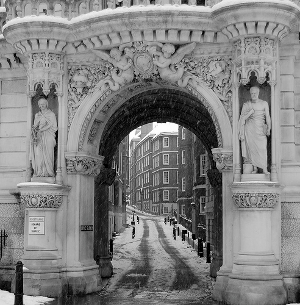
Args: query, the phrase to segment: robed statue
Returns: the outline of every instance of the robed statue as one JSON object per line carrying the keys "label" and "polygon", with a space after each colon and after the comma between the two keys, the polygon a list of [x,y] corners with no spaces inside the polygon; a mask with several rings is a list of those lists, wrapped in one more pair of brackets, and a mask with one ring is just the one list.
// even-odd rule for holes
{"label": "robed statue", "polygon": [[32,166],[34,171],[33,175],[36,177],[55,177],[54,166],[54,148],[56,144],[56,140],[55,137],[57,129],[57,120],[54,112],[48,109],[48,101],[44,98],[39,98],[38,104],[40,111],[35,114],[34,123],[32,127],[31,134],[31,156]]}
{"label": "robed statue", "polygon": [[271,124],[271,120],[269,112],[269,107],[267,102],[259,99],[259,87],[251,87],[250,90],[251,100],[244,103],[242,109],[238,126],[238,133],[241,144],[242,156],[245,163],[252,164],[253,167],[251,173],[257,173],[260,167],[265,175],[270,173],[267,170],[267,136],[270,136]]}

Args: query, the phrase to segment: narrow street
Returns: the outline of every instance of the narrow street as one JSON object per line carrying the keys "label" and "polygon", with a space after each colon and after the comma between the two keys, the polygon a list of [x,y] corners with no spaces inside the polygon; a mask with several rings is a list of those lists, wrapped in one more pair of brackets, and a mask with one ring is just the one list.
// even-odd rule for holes
{"label": "narrow street", "polygon": [[128,227],[119,235],[114,239],[114,254],[112,262],[114,267],[114,273],[113,277],[106,281],[105,287],[98,293],[83,297],[78,297],[67,300],[57,300],[50,303],[51,305],[62,304],[82,305],[91,304],[123,305],[130,304],[181,304],[189,305],[187,304],[212,305],[218,303],[211,298],[212,284],[213,282],[209,276],[209,264],[206,263],[206,259],[198,257],[197,253],[187,242],[183,242],[178,235],[174,241],[172,231],[173,227],[168,222],[164,225],[164,218],[162,217],[147,215],[140,215],[139,225],[136,220],[136,231],[135,238],[132,238],[132,227]]}

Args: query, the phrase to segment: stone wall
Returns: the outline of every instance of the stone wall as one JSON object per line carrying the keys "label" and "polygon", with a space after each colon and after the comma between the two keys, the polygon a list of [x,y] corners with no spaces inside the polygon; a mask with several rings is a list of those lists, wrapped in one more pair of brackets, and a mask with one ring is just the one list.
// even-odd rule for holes
{"label": "stone wall", "polygon": [[281,227],[281,269],[283,274],[285,278],[285,282],[288,292],[288,297],[290,302],[300,302],[300,290],[299,286],[300,282],[299,278],[300,276],[300,202],[282,202],[282,206],[281,213],[282,217],[281,222],[282,222]]}
{"label": "stone wall", "polygon": [[0,203],[0,229],[5,231],[8,236],[6,242],[6,246],[3,251],[1,260],[0,261],[0,289],[10,290],[11,281],[12,281],[14,273],[14,269],[16,262],[20,260],[23,254],[24,242],[24,216],[25,214],[24,207],[18,203]]}

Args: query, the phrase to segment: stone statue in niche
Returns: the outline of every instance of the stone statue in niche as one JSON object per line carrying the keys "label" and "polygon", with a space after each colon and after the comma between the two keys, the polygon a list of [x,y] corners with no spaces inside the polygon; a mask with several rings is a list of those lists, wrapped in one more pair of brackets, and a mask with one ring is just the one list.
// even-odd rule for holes
{"label": "stone statue in niche", "polygon": [[[238,135],[241,142],[241,147],[244,164],[244,173],[250,173],[254,174],[258,172],[258,168],[262,169],[264,174],[270,174],[267,170],[267,136],[270,136],[271,124],[271,120],[269,112],[269,107],[267,102],[259,99],[259,88],[255,86],[250,88],[251,100],[244,103],[242,109],[238,125]],[[252,168],[246,168],[250,166]]]}
{"label": "stone statue in niche", "polygon": [[57,128],[57,120],[55,115],[53,111],[48,108],[48,101],[44,98],[40,98],[38,101],[38,105],[40,110],[35,116],[34,121],[31,132],[31,158],[33,170],[34,171],[33,176],[36,177],[55,177],[54,166],[54,148],[56,145],[56,139],[55,139]]}

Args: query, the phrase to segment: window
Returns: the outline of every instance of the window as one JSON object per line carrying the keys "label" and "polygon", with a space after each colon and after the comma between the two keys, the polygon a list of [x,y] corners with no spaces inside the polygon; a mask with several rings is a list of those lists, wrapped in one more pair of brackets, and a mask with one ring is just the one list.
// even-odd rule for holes
{"label": "window", "polygon": [[205,213],[205,203],[206,205],[205,198],[206,200],[205,196],[200,196],[200,213]]}
{"label": "window", "polygon": [[177,148],[179,145],[179,138],[177,136],[176,140]]}
{"label": "window", "polygon": [[186,154],[185,150],[182,150],[182,164],[185,164],[186,160]]}
{"label": "window", "polygon": [[170,211],[168,211],[168,207],[164,207],[163,212],[165,214],[166,214]]}
{"label": "window", "polygon": [[159,149],[159,140],[156,140],[154,143],[154,149],[155,151]]}
{"label": "window", "polygon": [[164,171],[163,174],[163,184],[169,184],[169,171]]}
{"label": "window", "polygon": [[206,173],[206,156],[207,155],[203,154],[201,155],[200,156],[200,176],[204,176]]}
{"label": "window", "polygon": [[182,131],[182,139],[184,140],[186,137],[185,129],[183,126]]}
{"label": "window", "polygon": [[180,172],[176,171],[176,182],[178,185],[179,181],[179,173]]}
{"label": "window", "polygon": [[181,186],[183,192],[184,190],[185,192],[186,186],[186,180],[184,176],[182,179],[182,188]]}
{"label": "window", "polygon": [[163,201],[169,201],[169,190],[163,190]]}
{"label": "window", "polygon": [[165,165],[169,165],[169,154],[164,154],[163,157],[163,164]]}
{"label": "window", "polygon": [[182,215],[185,215],[185,206],[183,204],[181,208],[182,212]]}
{"label": "window", "polygon": [[178,158],[179,160],[178,155],[179,154],[176,154],[176,162],[177,166],[179,163]]}
{"label": "window", "polygon": [[163,140],[163,147],[169,147],[169,137],[164,137]]}

